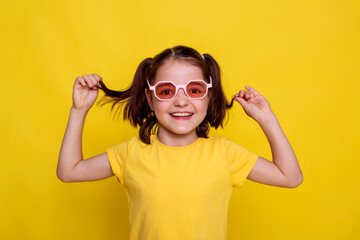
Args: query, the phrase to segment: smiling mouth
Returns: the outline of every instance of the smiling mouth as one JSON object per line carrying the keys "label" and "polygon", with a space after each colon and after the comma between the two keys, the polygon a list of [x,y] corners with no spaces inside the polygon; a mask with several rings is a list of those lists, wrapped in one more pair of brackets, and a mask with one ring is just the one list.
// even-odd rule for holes
{"label": "smiling mouth", "polygon": [[170,115],[174,117],[189,117],[193,115],[193,113],[171,113]]}

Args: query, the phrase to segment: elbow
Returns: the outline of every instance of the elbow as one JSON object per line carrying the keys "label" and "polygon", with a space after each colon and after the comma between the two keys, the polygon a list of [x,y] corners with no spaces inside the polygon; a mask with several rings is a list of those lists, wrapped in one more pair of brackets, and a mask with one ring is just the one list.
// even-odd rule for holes
{"label": "elbow", "polygon": [[67,176],[63,173],[61,173],[61,172],[57,170],[56,174],[58,179],[65,183],[67,183],[71,182],[71,181],[68,176]]}
{"label": "elbow", "polygon": [[61,180],[61,182],[65,183],[69,183],[72,182],[66,179],[67,178],[62,178],[58,177],[59,180]]}
{"label": "elbow", "polygon": [[299,177],[295,180],[291,181],[291,185],[290,183],[289,188],[295,188],[301,185],[303,181],[303,178],[302,173],[300,177]]}
{"label": "elbow", "polygon": [[69,182],[69,180],[64,177],[60,175],[57,175],[57,178],[61,181],[65,183]]}

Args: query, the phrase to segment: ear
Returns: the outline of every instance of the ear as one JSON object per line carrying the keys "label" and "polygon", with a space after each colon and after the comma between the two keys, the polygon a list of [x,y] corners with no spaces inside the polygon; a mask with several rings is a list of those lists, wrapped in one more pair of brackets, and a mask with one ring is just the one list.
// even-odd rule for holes
{"label": "ear", "polygon": [[154,109],[153,104],[154,106],[152,99],[151,91],[149,91],[146,87],[145,89],[145,93],[148,104],[151,110],[154,111]]}

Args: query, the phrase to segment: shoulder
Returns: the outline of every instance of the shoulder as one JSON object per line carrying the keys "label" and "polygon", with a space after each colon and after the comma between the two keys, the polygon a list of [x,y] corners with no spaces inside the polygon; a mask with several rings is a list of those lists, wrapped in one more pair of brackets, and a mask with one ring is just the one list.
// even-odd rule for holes
{"label": "shoulder", "polygon": [[224,141],[228,139],[227,137],[223,136],[213,135],[215,136],[210,136],[207,138],[206,139],[206,140],[211,141],[217,142],[222,141]]}
{"label": "shoulder", "polygon": [[227,147],[229,141],[227,137],[223,136],[210,136],[207,138],[203,138],[202,143],[203,141],[202,147],[203,147],[209,150],[216,151],[226,151]]}
{"label": "shoulder", "polygon": [[226,144],[224,145],[235,143],[231,141],[227,138],[229,137],[223,136],[209,136],[205,141],[209,143],[220,144]]}
{"label": "shoulder", "polygon": [[131,138],[130,139],[117,144],[109,148],[110,149],[115,149],[136,148],[143,147],[148,144],[143,143],[139,137],[137,136]]}
{"label": "shoulder", "polygon": [[219,146],[222,150],[226,152],[226,154],[236,155],[237,154],[243,154],[249,152],[246,148],[238,143],[231,140],[229,140],[229,138],[225,136],[209,136],[208,140],[207,141],[211,147]]}

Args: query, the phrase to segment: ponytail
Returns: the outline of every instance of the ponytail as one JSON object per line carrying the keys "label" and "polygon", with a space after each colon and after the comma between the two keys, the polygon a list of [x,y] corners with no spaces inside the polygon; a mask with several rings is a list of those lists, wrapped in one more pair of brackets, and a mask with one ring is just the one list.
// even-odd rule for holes
{"label": "ponytail", "polygon": [[99,100],[98,105],[102,106],[108,103],[112,103],[111,112],[117,106],[115,113],[116,114],[121,107],[126,103],[123,114],[123,120],[129,120],[131,125],[135,127],[140,126],[140,130],[139,135],[142,141],[148,144],[150,143],[150,139],[151,131],[154,126],[157,122],[156,117],[151,115],[151,110],[147,102],[145,94],[146,81],[152,60],[151,58],[147,58],[139,64],[137,69],[131,86],[127,89],[123,91],[117,91],[111,90],[107,88],[103,81],[100,82],[100,89],[106,94]]}
{"label": "ponytail", "polygon": [[216,91],[211,90],[211,96],[208,109],[207,115],[210,125],[216,129],[220,126],[223,127],[223,120],[225,117],[227,109],[232,107],[234,98],[229,105],[224,94],[221,82],[221,78],[220,67],[216,61],[211,55],[207,54],[203,54],[205,61],[209,71],[209,75],[211,76],[212,80],[212,89],[216,89]]}

